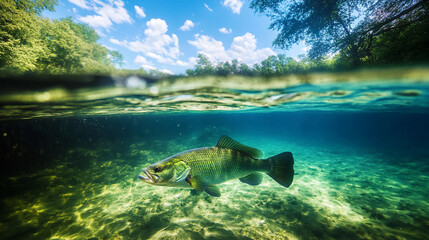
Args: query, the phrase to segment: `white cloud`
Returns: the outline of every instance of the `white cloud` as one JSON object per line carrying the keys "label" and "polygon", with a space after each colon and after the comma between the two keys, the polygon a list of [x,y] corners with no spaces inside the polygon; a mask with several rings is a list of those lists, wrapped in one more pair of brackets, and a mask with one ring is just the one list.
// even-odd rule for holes
{"label": "white cloud", "polygon": [[135,59],[134,58],[134,63],[142,65],[141,66],[141,67],[147,70],[155,70],[168,74],[174,74],[173,72],[169,70],[164,68],[165,69],[160,69],[156,68],[152,62],[147,60],[146,58],[140,55],[137,55]]}
{"label": "white cloud", "polygon": [[229,60],[222,42],[218,41],[211,37],[204,35],[195,34],[195,41],[188,41],[188,43],[195,46],[199,51],[199,53],[202,53],[207,56],[213,61],[224,61]]}
{"label": "white cloud", "polygon": [[168,30],[168,26],[164,20],[157,18],[159,19],[151,19],[150,21],[146,22],[147,27],[148,27],[144,32],[146,35],[151,36],[156,36],[161,35],[167,32]]}
{"label": "white cloud", "polygon": [[167,74],[173,75],[174,73],[171,71],[167,69],[161,69],[158,71],[160,71]]}
{"label": "white cloud", "polygon": [[311,46],[307,46],[300,49],[307,53],[311,48]]}
{"label": "white cloud", "polygon": [[103,46],[109,50],[112,51],[117,51],[117,49],[110,47],[106,45],[101,44],[103,45],[101,46]]}
{"label": "white cloud", "polygon": [[205,2],[204,5],[210,12],[214,12],[213,11]]}
{"label": "white cloud", "polygon": [[[170,35],[166,34],[168,30],[168,26],[164,20],[160,19],[152,19],[146,23],[147,27],[144,32],[145,36],[143,39],[134,41],[120,41],[116,39],[109,39],[112,43],[123,46],[134,52],[142,53],[146,57],[152,58],[158,62],[173,65],[177,65],[184,66],[188,64],[182,61],[177,60],[180,56],[182,54],[179,49],[179,41],[178,36],[174,34]],[[142,61],[143,56],[140,56],[139,61]],[[145,65],[151,66],[147,61]]]}
{"label": "white cloud", "polygon": [[188,31],[189,30],[193,27],[194,27],[194,23],[190,20],[186,20],[183,26],[180,27],[180,30],[184,31]]}
{"label": "white cloud", "polygon": [[197,61],[197,58],[193,57],[189,58],[190,59],[186,62],[185,62],[181,60],[175,60],[171,58],[165,57],[151,52],[144,54],[148,57],[155,59],[157,62],[167,64],[178,66],[187,67],[191,67],[195,65]]}
{"label": "white cloud", "polygon": [[[130,23],[133,21],[125,8],[124,9],[124,4],[122,0],[110,0],[107,4],[99,0],[94,0],[91,2],[92,8],[97,15],[89,15],[82,17],[77,18],[82,22],[86,23],[92,27],[97,28],[110,28],[112,25],[112,23]],[[82,0],[68,0],[71,1],[76,1],[85,3],[85,5],[77,5],[81,7],[83,6],[87,6],[85,2]]]}
{"label": "white cloud", "polygon": [[151,63],[144,57],[140,55],[137,55],[135,59],[134,58],[134,63],[141,64],[153,64]]}
{"label": "white cloud", "polygon": [[146,36],[143,40],[132,41],[130,42],[126,40],[121,41],[114,39],[109,40],[113,43],[126,47],[132,51],[137,52],[146,53],[153,53],[167,56],[173,58],[178,58],[180,54],[179,48],[178,37],[174,34],[170,35],[164,34],[168,31],[168,27],[165,21],[161,19],[152,19],[146,23],[147,28],[144,32]]}
{"label": "white cloud", "polygon": [[134,7],[136,12],[139,17],[145,18],[146,17],[146,13],[145,15],[143,7],[140,7],[136,5]]}
{"label": "white cloud", "polygon": [[268,57],[277,54],[273,50],[269,48],[257,49],[257,41],[254,35],[250,33],[246,33],[245,35],[234,38],[230,48],[228,51],[229,56],[233,59],[237,59],[240,61],[251,64],[257,63],[262,61]]}
{"label": "white cloud", "polygon": [[111,42],[115,44],[120,45],[122,44],[122,42],[116,39],[110,39],[110,43]]}
{"label": "white cloud", "polygon": [[103,6],[98,10],[96,10],[96,12],[103,16],[109,17],[113,22],[117,23],[121,23],[126,22],[131,23],[131,18],[127,11],[124,7],[124,3],[120,0],[116,0],[118,1],[112,1],[115,6],[107,4],[100,4]]}
{"label": "white cloud", "polygon": [[241,8],[243,4],[243,1],[237,0],[224,0],[222,4],[227,7],[231,9],[234,12],[232,13],[240,14]]}
{"label": "white cloud", "polygon": [[190,57],[187,62],[185,62],[180,60],[176,60],[176,62],[173,62],[175,63],[171,65],[175,65],[185,67],[194,67],[192,66],[196,65],[198,58],[194,57]]}
{"label": "white cloud", "polygon": [[176,65],[181,66],[185,66],[183,67],[189,66],[189,63],[181,61],[182,60],[177,60],[176,63]]}
{"label": "white cloud", "polygon": [[229,61],[235,59],[246,64],[254,64],[262,61],[268,57],[277,54],[269,48],[257,49],[256,45],[257,41],[254,35],[250,33],[247,33],[242,36],[235,37],[229,49],[225,50],[222,42],[218,41],[211,37],[204,35],[195,34],[195,41],[187,41],[192,45],[194,45],[199,51],[197,52],[207,56],[211,61],[220,62]]}
{"label": "white cloud", "polygon": [[299,42],[299,46],[300,46],[302,51],[303,51],[307,54],[308,52],[311,48],[311,46],[308,46],[306,43],[306,41],[301,41]]}
{"label": "white cloud", "polygon": [[79,20],[85,23],[86,23],[92,27],[97,28],[108,28],[113,25],[112,24],[112,23],[108,17],[101,15],[87,15],[89,16],[81,17],[80,16]]}
{"label": "white cloud", "polygon": [[221,29],[220,27],[219,32],[226,34],[230,34],[232,31],[232,29],[231,28],[227,29],[224,27],[222,28]]}
{"label": "white cloud", "polygon": [[170,64],[174,62],[171,58],[165,57],[155,53],[149,52],[150,53],[145,53],[145,55],[156,60],[160,63],[168,63]]}
{"label": "white cloud", "polygon": [[80,8],[89,9],[91,8],[88,6],[86,1],[84,0],[69,0],[69,2],[74,4],[80,7]]}
{"label": "white cloud", "polygon": [[153,63],[149,61],[144,57],[140,55],[137,55],[135,59],[134,58],[134,63],[139,64],[140,64],[142,68],[151,70],[155,70],[156,68]]}
{"label": "white cloud", "polygon": [[141,53],[133,61],[146,69],[156,69],[155,64],[150,60],[153,60],[159,63],[185,67],[191,67],[195,65],[197,61],[197,58],[191,57],[186,61],[180,60],[178,59],[182,54],[179,49],[179,40],[176,34],[169,35],[167,34],[168,26],[164,20],[160,19],[152,19],[146,22],[147,27],[144,31],[144,38],[134,41],[121,40],[110,38],[111,43],[125,47],[134,52]]}

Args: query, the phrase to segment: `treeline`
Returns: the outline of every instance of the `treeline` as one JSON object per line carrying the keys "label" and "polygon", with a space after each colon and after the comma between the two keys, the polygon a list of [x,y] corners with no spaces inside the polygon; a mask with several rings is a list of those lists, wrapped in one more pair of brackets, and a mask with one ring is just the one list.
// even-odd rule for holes
{"label": "treeline", "polygon": [[226,61],[227,62],[214,63],[209,60],[207,56],[199,53],[197,63],[193,69],[187,69],[185,73],[189,76],[216,75],[224,76],[231,75],[258,76],[272,76],[288,74],[292,74],[310,72],[319,72],[337,70],[343,66],[337,62],[337,58],[330,58],[326,57],[314,60],[307,57],[297,60],[282,54],[275,56],[271,56],[259,63],[254,64],[253,66],[249,66],[243,63],[239,63],[238,60]]}

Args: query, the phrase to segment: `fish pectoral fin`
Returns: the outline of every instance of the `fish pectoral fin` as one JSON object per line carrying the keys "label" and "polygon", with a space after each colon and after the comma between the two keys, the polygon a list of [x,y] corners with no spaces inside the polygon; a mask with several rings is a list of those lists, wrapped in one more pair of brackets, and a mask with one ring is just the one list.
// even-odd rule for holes
{"label": "fish pectoral fin", "polygon": [[218,187],[215,185],[208,185],[205,190],[206,192],[207,193],[212,196],[216,197],[220,197],[221,195],[219,187]]}
{"label": "fish pectoral fin", "polygon": [[207,184],[204,183],[199,176],[194,176],[196,177],[191,177],[191,178],[187,180],[190,184],[192,188],[199,192],[200,192],[204,191],[207,187]]}
{"label": "fish pectoral fin", "polygon": [[187,180],[190,184],[193,189],[197,191],[197,193],[204,191],[210,195],[215,197],[219,197],[221,196],[220,189],[215,185],[208,185],[202,181],[200,177],[198,176],[194,176],[196,177],[191,177],[191,178]]}
{"label": "fish pectoral fin", "polygon": [[262,174],[258,173],[253,173],[241,178],[238,179],[242,182],[251,185],[259,185],[262,181],[263,177]]}

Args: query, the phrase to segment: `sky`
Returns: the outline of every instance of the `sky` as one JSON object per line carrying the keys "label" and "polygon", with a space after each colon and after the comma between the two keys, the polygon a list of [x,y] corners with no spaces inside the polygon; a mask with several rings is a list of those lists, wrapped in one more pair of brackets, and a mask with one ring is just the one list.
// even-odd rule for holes
{"label": "sky", "polygon": [[285,54],[290,57],[296,58],[301,54],[305,54],[308,49],[303,42],[295,45],[288,50],[273,48],[272,43],[278,32],[269,29],[270,19],[264,15],[255,13],[249,6],[251,0],[60,0],[54,12],[44,12],[43,16],[55,19],[71,16],[75,22],[87,24],[96,30],[100,37],[98,42],[110,50],[119,51],[124,57],[125,63],[122,67],[128,69],[137,69],[141,67],[147,70],[155,69],[172,74],[184,74],[186,69],[192,69],[196,63],[198,54],[203,53],[213,62],[223,62],[235,59],[250,66],[260,62],[272,55]]}

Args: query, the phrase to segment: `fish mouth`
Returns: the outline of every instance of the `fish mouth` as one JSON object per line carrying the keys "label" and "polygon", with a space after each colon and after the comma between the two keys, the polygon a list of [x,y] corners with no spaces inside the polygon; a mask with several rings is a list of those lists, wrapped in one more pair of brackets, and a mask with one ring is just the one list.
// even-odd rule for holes
{"label": "fish mouth", "polygon": [[155,175],[156,174],[151,174],[145,169],[143,169],[142,172],[143,172],[145,176],[144,176],[140,174],[138,175],[139,179],[140,179],[145,182],[150,183],[155,183],[159,180],[159,176]]}

